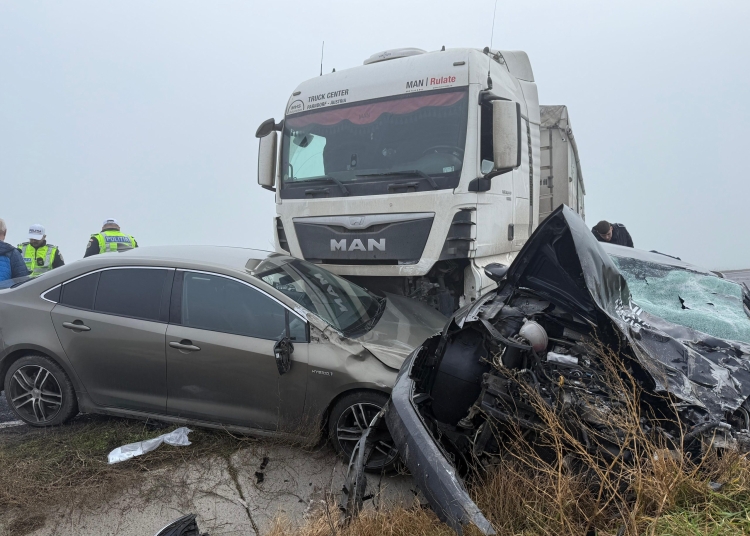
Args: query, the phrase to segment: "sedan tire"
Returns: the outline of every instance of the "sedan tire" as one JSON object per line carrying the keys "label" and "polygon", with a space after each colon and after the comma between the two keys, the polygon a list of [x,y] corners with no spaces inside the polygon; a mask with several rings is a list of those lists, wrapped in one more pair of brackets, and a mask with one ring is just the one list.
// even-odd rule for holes
{"label": "sedan tire", "polygon": [[[387,403],[389,397],[383,393],[372,391],[358,391],[345,396],[333,406],[328,422],[329,436],[336,451],[346,459],[350,458],[358,441],[373,419]],[[375,437],[375,443],[372,454],[366,465],[366,471],[390,471],[394,469],[399,460],[398,453],[384,425],[377,430],[379,437]]]}
{"label": "sedan tire", "polygon": [[40,427],[55,426],[67,422],[79,412],[74,388],[68,377],[59,365],[47,357],[39,355],[30,355],[21,358],[12,364],[6,374],[4,382],[4,390],[8,404],[19,418],[31,426]]}

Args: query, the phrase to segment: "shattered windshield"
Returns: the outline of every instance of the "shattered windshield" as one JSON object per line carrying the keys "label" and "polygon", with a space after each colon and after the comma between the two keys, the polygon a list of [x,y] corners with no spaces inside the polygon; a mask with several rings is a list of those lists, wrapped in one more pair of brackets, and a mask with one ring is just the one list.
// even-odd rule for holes
{"label": "shattered windshield", "polygon": [[410,188],[402,183],[410,183],[413,191],[453,188],[458,184],[463,163],[468,115],[468,90],[463,89],[415,94],[374,100],[291,115],[285,119],[282,144],[282,197],[332,197],[381,193],[379,186],[393,191]]}
{"label": "shattered windshield", "polygon": [[371,294],[366,290],[315,265],[301,260],[280,256],[266,259],[258,265],[252,275],[266,282],[321,318],[346,335],[356,331],[366,331],[374,325],[381,316],[385,298],[379,298]]}
{"label": "shattered windshield", "polygon": [[694,272],[681,268],[624,257],[611,256],[613,260],[627,281],[634,302],[647,312],[671,322],[702,332],[717,338],[740,341],[750,343],[750,320],[743,305],[743,288],[734,282],[714,276]]}

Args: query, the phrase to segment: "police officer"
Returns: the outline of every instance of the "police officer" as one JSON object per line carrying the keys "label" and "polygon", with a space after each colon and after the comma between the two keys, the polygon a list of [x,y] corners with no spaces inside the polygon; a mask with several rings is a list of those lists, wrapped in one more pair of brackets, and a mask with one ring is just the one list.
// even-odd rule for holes
{"label": "police officer", "polygon": [[116,219],[111,218],[104,221],[102,227],[102,232],[91,235],[84,257],[88,257],[96,254],[126,251],[138,247],[136,240],[131,235],[127,235],[120,232],[120,227]]}
{"label": "police officer", "polygon": [[46,231],[44,226],[35,224],[29,227],[28,241],[17,246],[32,277],[36,277],[50,270],[64,265],[64,259],[58,247],[46,242]]}
{"label": "police officer", "polygon": [[617,223],[611,224],[605,220],[601,220],[597,225],[592,228],[592,232],[599,242],[606,242],[614,244],[633,248],[634,247],[632,238],[625,226],[623,224]]}

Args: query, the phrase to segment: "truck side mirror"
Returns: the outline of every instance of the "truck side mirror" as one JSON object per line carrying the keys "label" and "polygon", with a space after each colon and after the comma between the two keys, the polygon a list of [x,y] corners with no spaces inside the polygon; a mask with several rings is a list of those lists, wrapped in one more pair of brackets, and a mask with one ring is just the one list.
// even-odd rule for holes
{"label": "truck side mirror", "polygon": [[258,158],[258,164],[257,175],[258,183],[261,187],[275,192],[276,158],[278,133],[273,129],[272,131],[260,138]]}
{"label": "truck side mirror", "polygon": [[485,275],[497,283],[501,281],[508,271],[509,267],[505,265],[497,263],[491,263],[484,267]]}
{"label": "truck side mirror", "polygon": [[508,171],[521,166],[521,111],[519,103],[503,100],[493,100],[492,104],[493,120],[493,145],[494,167],[495,171]]}
{"label": "truck side mirror", "polygon": [[256,131],[256,138],[262,138],[266,136],[276,129],[275,119],[271,118],[266,120],[260,125]]}

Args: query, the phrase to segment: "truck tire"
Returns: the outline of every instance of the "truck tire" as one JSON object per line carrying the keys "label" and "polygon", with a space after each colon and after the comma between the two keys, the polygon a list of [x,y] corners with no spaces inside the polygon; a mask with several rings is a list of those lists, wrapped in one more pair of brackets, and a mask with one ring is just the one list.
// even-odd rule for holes
{"label": "truck tire", "polygon": [[41,355],[28,355],[17,360],[9,367],[4,380],[4,390],[8,404],[15,414],[27,424],[37,427],[57,426],[70,420],[79,412],[74,388],[70,380],[61,367],[49,358]]}
{"label": "truck tire", "polygon": [[[328,427],[329,437],[336,451],[348,461],[351,457],[352,453],[357,442],[372,420],[386,404],[389,398],[386,394],[375,391],[357,391],[344,396],[333,406],[328,421]],[[389,471],[394,469],[399,459],[397,451],[389,435],[380,433],[372,455],[365,466],[368,471]]]}

